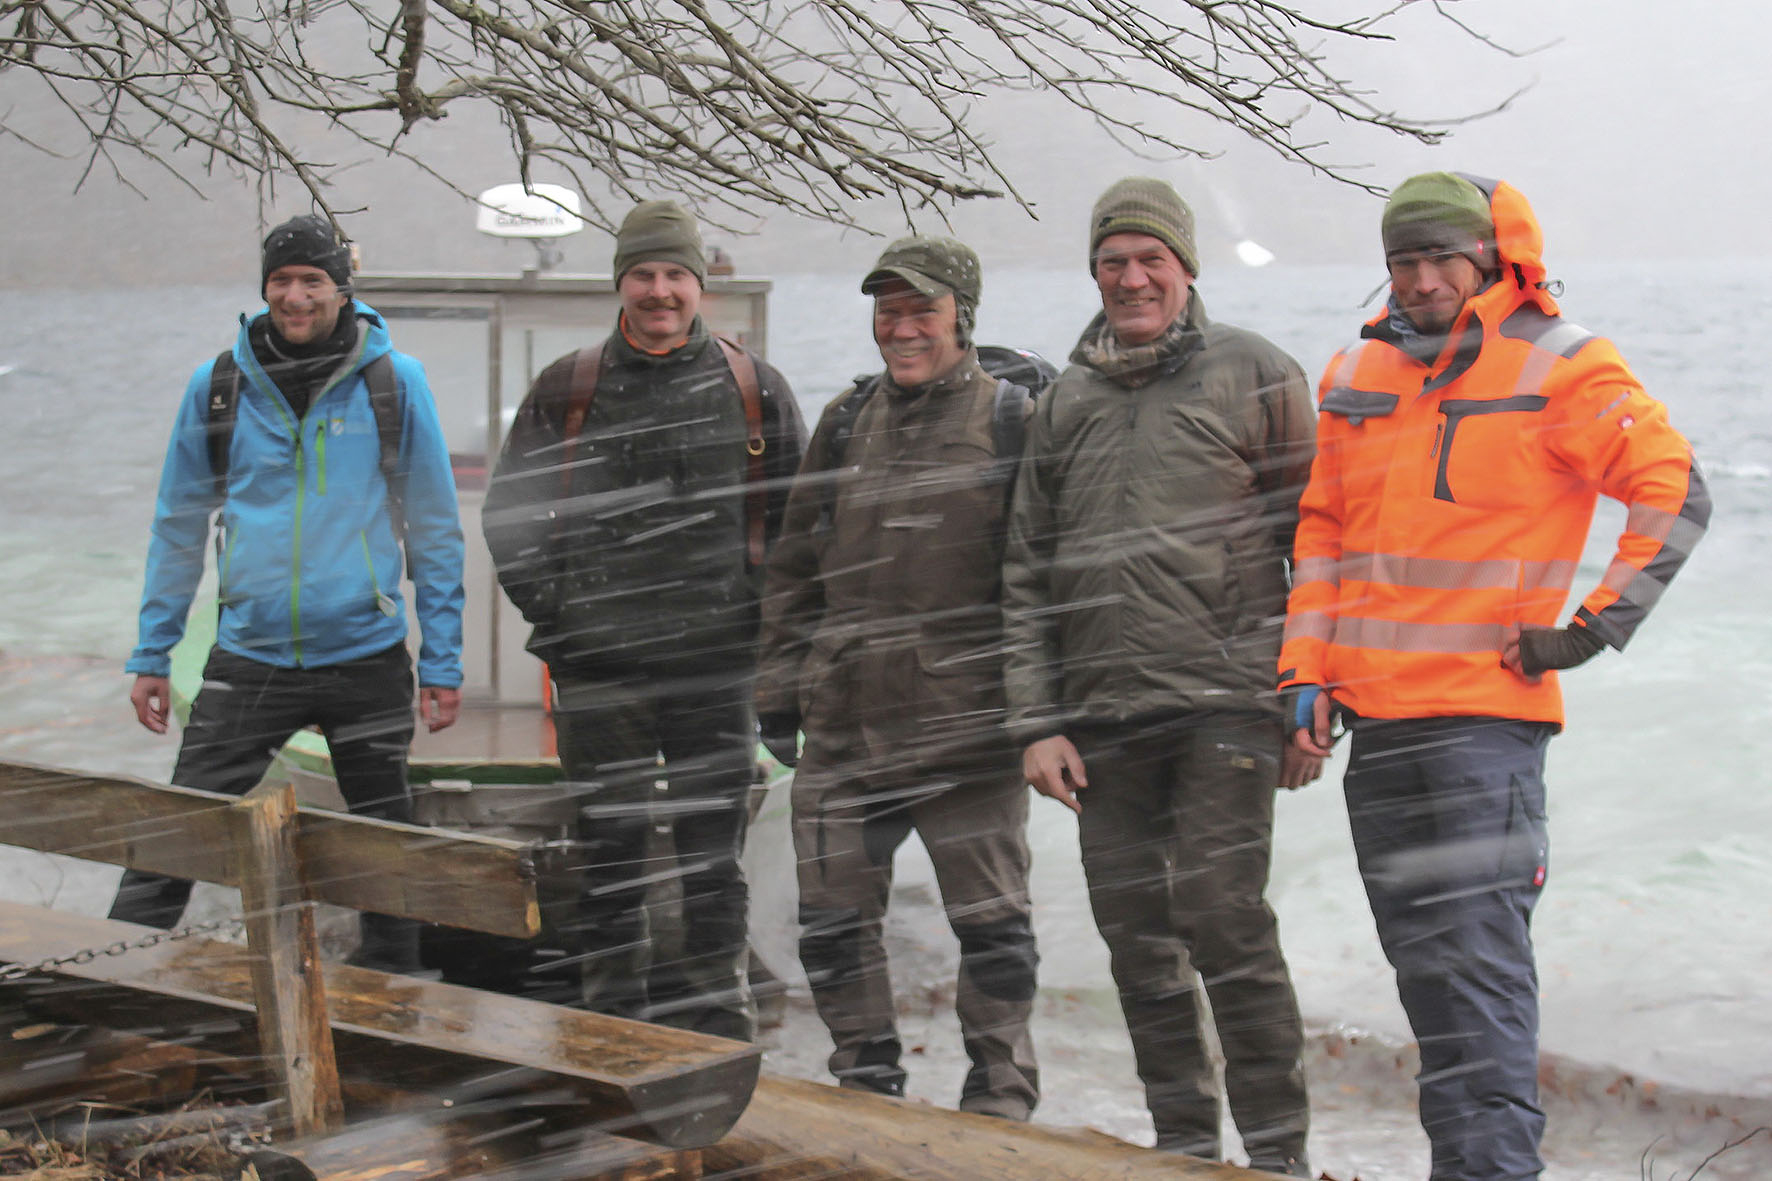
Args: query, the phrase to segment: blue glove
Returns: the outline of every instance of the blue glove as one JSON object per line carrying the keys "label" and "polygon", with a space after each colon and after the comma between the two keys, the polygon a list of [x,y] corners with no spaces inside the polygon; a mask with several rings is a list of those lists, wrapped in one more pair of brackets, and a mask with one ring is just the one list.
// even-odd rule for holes
{"label": "blue glove", "polygon": [[1287,691],[1291,696],[1291,728],[1289,733],[1302,729],[1312,733],[1314,729],[1314,704],[1323,691],[1319,684],[1293,685]]}

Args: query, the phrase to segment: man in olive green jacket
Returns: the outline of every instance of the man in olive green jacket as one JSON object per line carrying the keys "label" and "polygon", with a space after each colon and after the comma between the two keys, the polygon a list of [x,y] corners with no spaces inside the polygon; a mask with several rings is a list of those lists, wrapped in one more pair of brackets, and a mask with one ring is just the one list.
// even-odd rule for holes
{"label": "man in olive green jacket", "polygon": [[1029,1029],[1037,959],[1028,901],[1027,790],[1002,722],[1000,575],[1009,483],[1023,430],[1027,394],[984,373],[970,338],[981,278],[975,253],[949,238],[907,238],[890,245],[861,287],[875,297],[874,334],[888,371],[841,396],[822,416],[789,499],[784,529],[768,564],[757,705],[764,741],[786,762],[794,761],[796,727],[807,737],[791,793],[804,965],[818,1009],[834,1040],[830,1069],[843,1086],[902,1096],[905,1079],[883,937],[894,852],[915,828],[930,856],[961,957],[955,1004],[971,1066],[958,1101],[962,1110],[1025,1121],[1038,1099],[1038,1076]]}
{"label": "man in olive green jacket", "polygon": [[1271,911],[1265,900],[1276,786],[1299,787],[1321,771],[1284,743],[1280,707],[1270,684],[1288,585],[1286,561],[1313,453],[1313,415],[1306,379],[1294,360],[1254,333],[1209,321],[1192,281],[1199,271],[1191,212],[1168,184],[1130,177],[1111,186],[1095,206],[1089,264],[1104,310],[1084,332],[1069,367],[1036,406],[1015,501],[1004,573],[1008,707],[1029,783],[1076,811],[1092,909],[1106,943],[1160,1148],[1212,1159],[1220,1155],[1219,1104],[1200,1030],[1197,991],[1203,980],[1224,1054],[1230,1108],[1255,1168],[1304,1177],[1308,1111],[1301,1063],[1302,1027]]}

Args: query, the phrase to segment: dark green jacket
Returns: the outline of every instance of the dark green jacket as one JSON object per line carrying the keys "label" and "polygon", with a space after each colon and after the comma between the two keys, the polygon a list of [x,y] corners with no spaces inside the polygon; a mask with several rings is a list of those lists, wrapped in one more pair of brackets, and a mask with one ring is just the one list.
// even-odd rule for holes
{"label": "dark green jacket", "polygon": [[1149,384],[1129,389],[1082,363],[1078,356],[1036,406],[1015,498],[1004,573],[1009,721],[1023,742],[1061,732],[1073,721],[1109,723],[1202,710],[1278,711],[1271,672],[1280,643],[1297,506],[1314,454],[1314,415],[1306,380],[1295,360],[1252,332],[1209,322],[1197,291],[1190,298],[1184,344]]}
{"label": "dark green jacket", "polygon": [[[528,648],[558,673],[592,677],[740,668],[754,662],[762,571],[748,566],[746,523],[747,434],[741,397],[725,357],[697,318],[685,345],[661,357],[634,350],[617,330],[607,339],[602,377],[574,449],[565,447],[564,422],[570,398],[573,354],[560,358],[539,375],[514,419],[489,487],[481,525],[503,588],[534,628]],[[769,498],[767,537],[775,536],[805,440],[804,424],[786,382],[776,370],[759,361]]]}

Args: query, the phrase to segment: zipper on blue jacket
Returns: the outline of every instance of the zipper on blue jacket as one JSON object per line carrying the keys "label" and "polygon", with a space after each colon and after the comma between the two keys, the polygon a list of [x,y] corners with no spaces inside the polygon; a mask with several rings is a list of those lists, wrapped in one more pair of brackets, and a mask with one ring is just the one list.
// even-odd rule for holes
{"label": "zipper on blue jacket", "polygon": [[217,558],[217,596],[218,608],[230,605],[230,597],[228,593],[228,581],[234,549],[237,539],[237,529],[224,525],[216,540]]}
{"label": "zipper on blue jacket", "polygon": [[398,607],[393,598],[382,590],[372,557],[365,530],[359,530],[359,537],[365,563],[374,595],[375,604],[382,614],[391,618],[396,614]]}

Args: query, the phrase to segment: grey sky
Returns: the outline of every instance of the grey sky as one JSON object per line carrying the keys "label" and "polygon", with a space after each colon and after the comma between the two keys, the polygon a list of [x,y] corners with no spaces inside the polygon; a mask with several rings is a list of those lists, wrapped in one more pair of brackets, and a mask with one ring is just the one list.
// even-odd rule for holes
{"label": "grey sky", "polygon": [[[1525,59],[1512,59],[1452,33],[1424,0],[1415,0],[1391,25],[1401,43],[1334,58],[1374,87],[1379,104],[1416,116],[1458,116],[1493,105],[1521,86],[1531,88],[1500,115],[1455,129],[1445,146],[1429,148],[1318,118],[1310,127],[1340,160],[1372,164],[1361,174],[1384,186],[1419,170],[1449,168],[1505,178],[1527,195],[1545,224],[1550,259],[1772,255],[1759,124],[1772,102],[1765,42],[1772,16],[1751,0],[1724,0],[1682,8],[1653,0],[1446,0],[1446,9],[1514,48],[1546,47]],[[1115,176],[1138,171],[1169,178],[1196,207],[1207,265],[1228,259],[1238,238],[1257,239],[1285,262],[1357,261],[1374,247],[1378,199],[1283,163],[1255,145],[1203,130],[1225,153],[1210,161],[1151,162],[1124,155],[1088,122],[1024,97],[986,104],[979,113],[1040,220],[1003,203],[973,203],[956,213],[952,227],[993,264],[1080,261],[1084,220],[1093,197]],[[79,162],[48,160],[9,140],[0,142],[0,192],[13,215],[0,230],[0,284],[201,281],[250,275],[259,216],[254,194],[239,186],[210,183],[205,204],[143,164],[131,167],[149,202],[102,176],[72,195]],[[526,245],[480,240],[465,203],[389,162],[347,172],[341,205],[368,207],[346,221],[373,269],[517,269],[529,259]],[[777,218],[750,239],[712,231],[752,273],[861,266],[883,240]],[[481,188],[511,180],[510,169],[461,134],[468,119],[425,130],[426,148],[446,162],[484,162]],[[610,241],[593,230],[567,242],[568,269],[606,270]],[[867,212],[868,225],[891,237],[907,228],[895,205]],[[286,185],[272,211],[276,217],[305,207],[304,195]],[[0,80],[0,103],[21,110],[19,78]],[[1310,5],[1312,13],[1364,7]]]}

